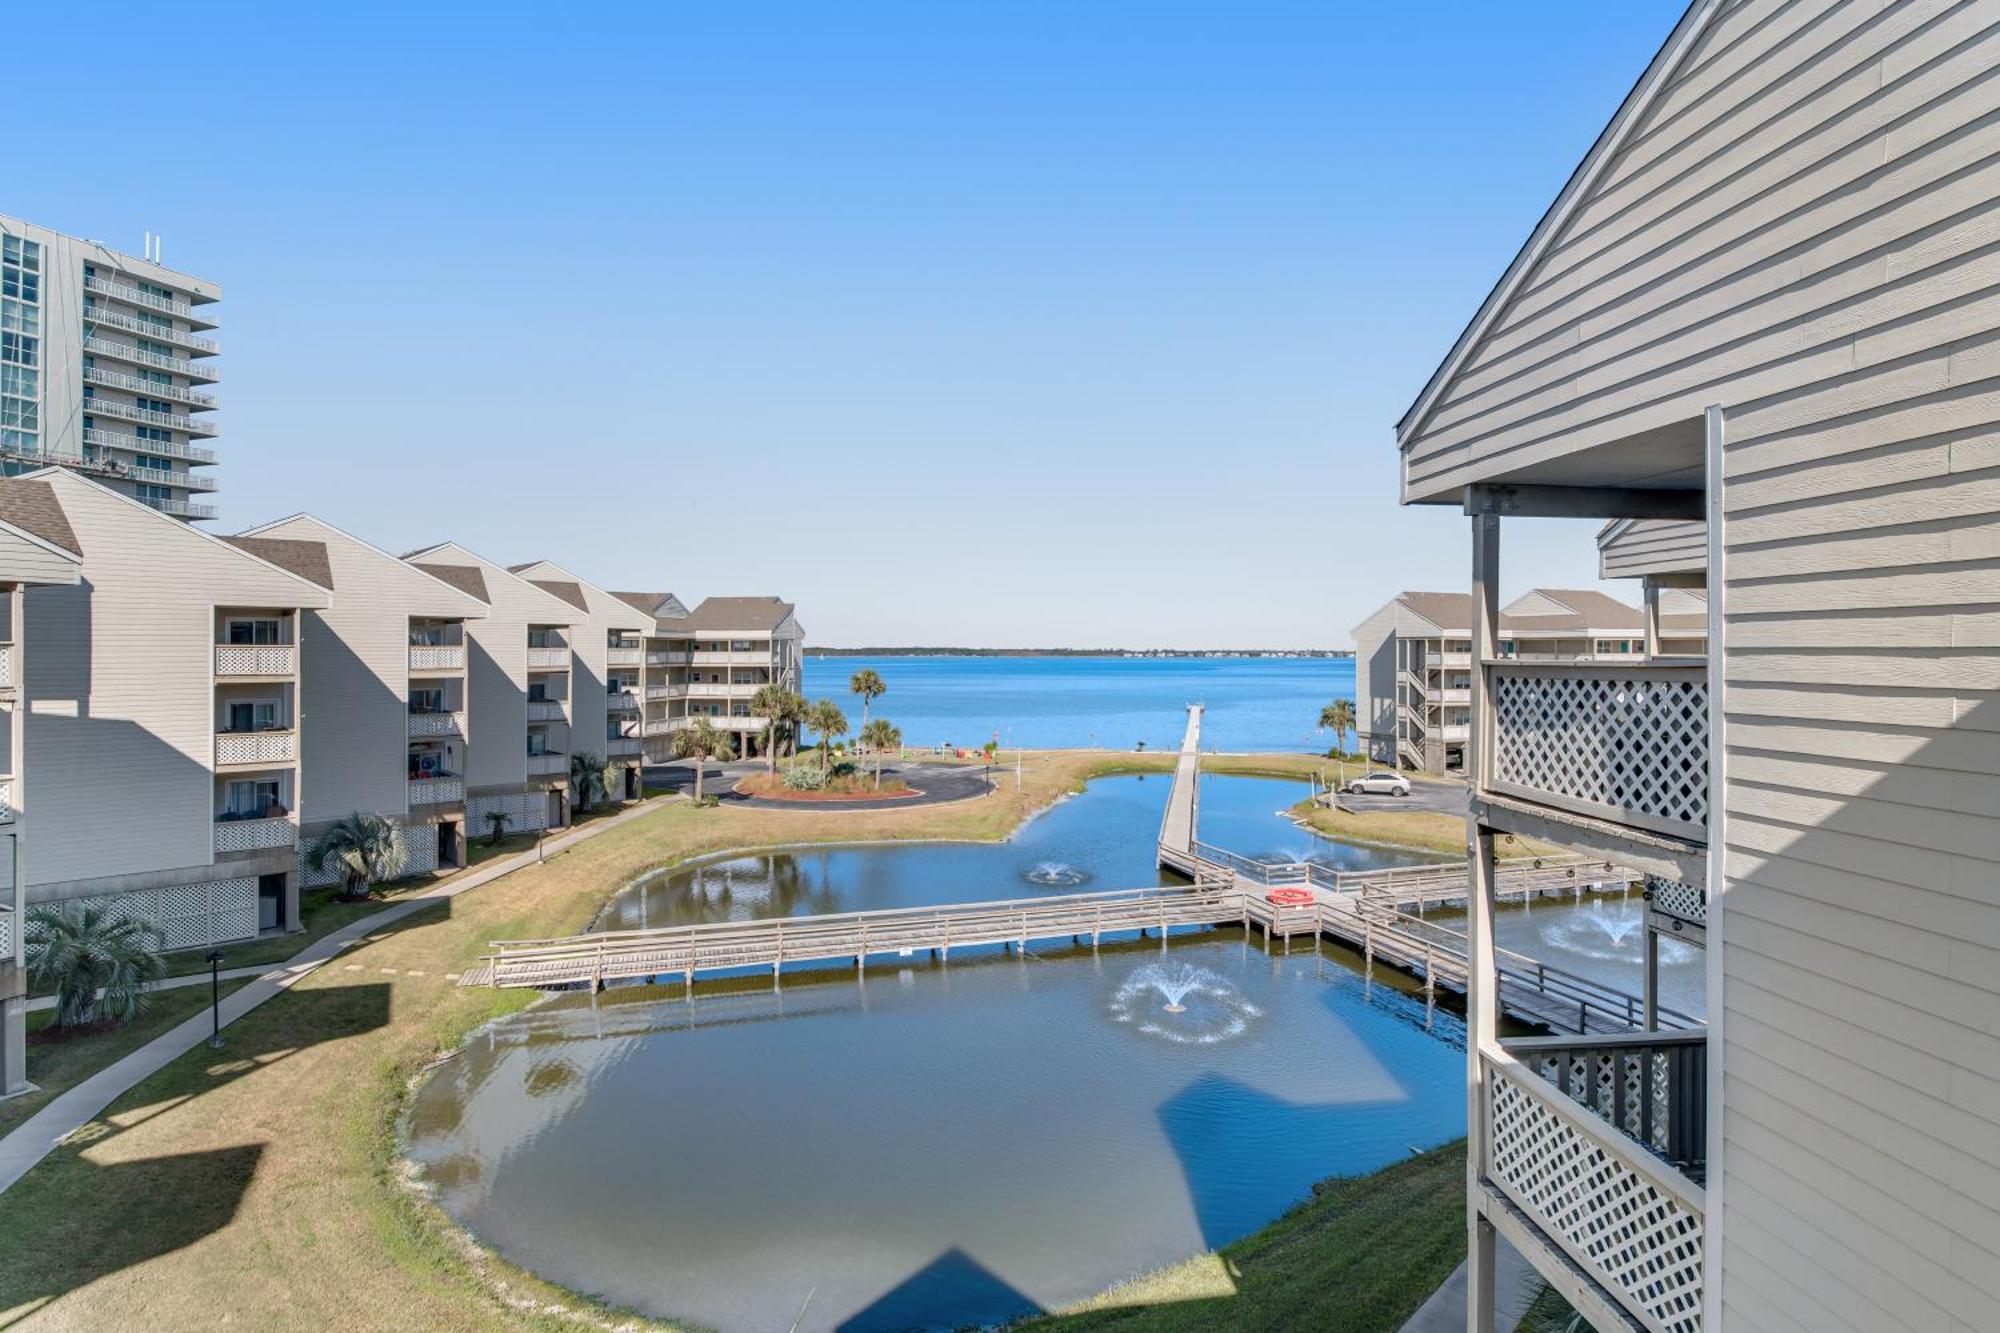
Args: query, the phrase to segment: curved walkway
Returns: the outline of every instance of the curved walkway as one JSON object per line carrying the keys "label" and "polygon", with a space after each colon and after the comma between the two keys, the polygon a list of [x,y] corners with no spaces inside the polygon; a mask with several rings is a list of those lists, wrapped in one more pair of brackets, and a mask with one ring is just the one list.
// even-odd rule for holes
{"label": "curved walkway", "polygon": [[[396,921],[509,874],[551,852],[557,852],[642,815],[661,803],[658,798],[544,841],[541,846],[487,863],[328,933],[282,964],[255,970],[257,978],[222,1000],[219,1012],[223,1027],[278,995],[347,948]],[[0,1141],[0,1193],[12,1186],[65,1138],[94,1120],[118,1097],[183,1054],[206,1042],[211,1034],[211,1015],[199,1013],[50,1101]]]}

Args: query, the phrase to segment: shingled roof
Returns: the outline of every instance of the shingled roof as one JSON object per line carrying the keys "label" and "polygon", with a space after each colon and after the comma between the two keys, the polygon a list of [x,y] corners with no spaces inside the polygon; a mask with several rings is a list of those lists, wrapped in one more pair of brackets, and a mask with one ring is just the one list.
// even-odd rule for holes
{"label": "shingled roof", "polygon": [[81,546],[53,489],[45,480],[9,479],[0,482],[0,519],[76,556],[82,556]]}
{"label": "shingled roof", "polygon": [[589,613],[588,601],[580,585],[572,581],[529,579],[533,585],[553,595],[579,610]]}
{"label": "shingled roof", "polygon": [[435,578],[484,602],[491,602],[481,570],[474,566],[465,566],[421,563],[412,561],[414,567]]}
{"label": "shingled roof", "polygon": [[742,631],[767,632],[776,630],[794,610],[794,606],[776,597],[709,597],[686,616],[663,621],[663,626],[677,631],[712,632]]}
{"label": "shingled roof", "polygon": [[222,540],[248,553],[329,590],[335,588],[329,554],[323,541],[236,536],[224,536]]}

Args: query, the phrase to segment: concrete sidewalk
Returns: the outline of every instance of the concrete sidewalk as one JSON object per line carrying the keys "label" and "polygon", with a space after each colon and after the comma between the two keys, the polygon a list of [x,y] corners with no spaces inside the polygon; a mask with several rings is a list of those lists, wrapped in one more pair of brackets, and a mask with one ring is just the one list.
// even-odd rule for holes
{"label": "concrete sidewalk", "polygon": [[[1539,1274],[1503,1238],[1497,1238],[1495,1279],[1496,1333],[1513,1333],[1523,1315],[1539,1294],[1542,1284]],[[1467,1322],[1467,1267],[1462,1263],[1402,1327],[1399,1333],[1465,1333]]]}
{"label": "concrete sidewalk", "polygon": [[[431,889],[399,901],[325,935],[282,964],[233,970],[257,977],[222,1000],[219,1019],[224,1027],[282,992],[345,949],[401,919],[535,863],[544,853],[561,851],[643,815],[670,798],[655,798],[515,854],[467,871]],[[175,1059],[209,1040],[212,1016],[203,1011],[63,1093],[0,1140],[0,1193],[14,1184],[64,1139],[97,1118],[114,1100]],[[208,981],[206,974],[176,981],[179,985]]]}

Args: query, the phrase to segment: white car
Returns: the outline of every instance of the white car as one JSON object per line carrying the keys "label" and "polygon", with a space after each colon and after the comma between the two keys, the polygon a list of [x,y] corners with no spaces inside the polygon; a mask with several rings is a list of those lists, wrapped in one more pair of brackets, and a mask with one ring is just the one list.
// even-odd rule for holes
{"label": "white car", "polygon": [[1349,793],[1358,795],[1369,794],[1408,797],[1412,787],[1407,779],[1393,772],[1373,772],[1351,780],[1344,789]]}

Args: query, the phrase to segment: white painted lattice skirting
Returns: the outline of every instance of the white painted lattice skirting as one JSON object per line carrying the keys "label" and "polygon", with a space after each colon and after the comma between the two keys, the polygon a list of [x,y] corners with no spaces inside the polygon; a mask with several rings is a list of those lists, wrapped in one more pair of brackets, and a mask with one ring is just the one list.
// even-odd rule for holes
{"label": "white painted lattice skirting", "polygon": [[1705,667],[1564,663],[1546,665],[1505,662],[1488,665],[1496,746],[1486,784],[1494,791],[1660,833],[1702,841],[1707,838],[1709,773],[1708,685]]}
{"label": "white painted lattice skirting", "polygon": [[1488,1178],[1647,1329],[1660,1333],[1700,1333],[1704,1254],[1704,1198],[1701,1189],[1508,1056],[1482,1053],[1487,1089]]}

